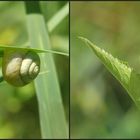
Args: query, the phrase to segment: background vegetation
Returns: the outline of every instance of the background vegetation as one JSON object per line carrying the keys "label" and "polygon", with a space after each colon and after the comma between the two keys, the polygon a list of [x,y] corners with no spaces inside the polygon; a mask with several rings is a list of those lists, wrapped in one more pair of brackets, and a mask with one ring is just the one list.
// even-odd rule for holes
{"label": "background vegetation", "polygon": [[[16,88],[10,85],[5,82],[0,84],[0,138],[41,138],[39,120],[38,106],[34,86],[34,84],[32,83],[22,88]],[[27,27],[25,9],[23,2],[0,2],[0,16],[1,20],[0,25],[0,44],[11,45],[20,45],[28,42]],[[68,121],[68,112],[69,104],[68,106],[69,96],[69,78],[65,75],[69,75],[69,66],[68,61],[69,63],[68,57],[58,55],[54,57],[57,69],[62,95],[65,110],[67,117]],[[68,52],[68,17],[66,17],[60,25],[56,27],[56,29],[51,32],[50,35],[52,46],[55,50],[66,52]],[[43,13],[46,23],[47,27],[47,21],[62,7],[67,3],[65,2],[59,2],[40,2],[41,9]]]}
{"label": "background vegetation", "polygon": [[126,92],[118,82],[106,69],[99,60],[87,46],[76,37],[78,36],[82,36],[87,38],[97,45],[111,53],[112,55],[121,59],[122,60],[128,61],[129,65],[139,72],[140,66],[140,26],[140,19],[139,15],[140,9],[140,2],[71,2],[71,31],[70,29],[71,37],[71,104],[71,137],[74,138],[139,138],[140,124],[139,126],[140,117],[140,113],[133,102]]}

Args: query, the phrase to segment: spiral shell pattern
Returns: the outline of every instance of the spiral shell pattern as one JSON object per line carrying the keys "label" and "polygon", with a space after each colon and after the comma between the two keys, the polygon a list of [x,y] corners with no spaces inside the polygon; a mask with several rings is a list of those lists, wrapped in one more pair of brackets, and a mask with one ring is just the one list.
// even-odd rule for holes
{"label": "spiral shell pattern", "polygon": [[5,51],[4,54],[4,56],[2,64],[2,70],[4,78],[7,82],[14,86],[23,86],[29,83],[33,80],[35,79],[38,74],[40,70],[40,59],[36,52],[30,51]]}

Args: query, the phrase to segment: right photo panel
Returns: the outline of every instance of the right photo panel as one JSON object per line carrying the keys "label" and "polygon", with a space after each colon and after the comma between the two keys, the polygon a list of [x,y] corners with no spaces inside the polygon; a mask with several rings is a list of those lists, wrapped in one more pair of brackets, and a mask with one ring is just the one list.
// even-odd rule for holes
{"label": "right photo panel", "polygon": [[71,53],[70,62],[70,71],[71,87],[70,102],[71,106],[70,113],[70,135],[72,139],[99,138],[140,138],[140,14],[140,2],[103,2],[91,1],[93,2],[78,2],[70,2],[70,55]]}

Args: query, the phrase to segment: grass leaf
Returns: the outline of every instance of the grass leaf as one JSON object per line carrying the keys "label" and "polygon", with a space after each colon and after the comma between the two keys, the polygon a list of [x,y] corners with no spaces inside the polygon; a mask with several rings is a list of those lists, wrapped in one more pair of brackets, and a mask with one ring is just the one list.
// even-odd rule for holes
{"label": "grass leaf", "polygon": [[[48,32],[50,32],[50,33],[62,22],[69,13],[69,3],[67,3],[52,17],[46,24],[46,25],[48,28]],[[27,40],[24,44],[24,46],[29,46],[29,42]],[[62,49],[67,50],[63,47],[60,48],[64,48]]]}
{"label": "grass leaf", "polygon": [[[66,121],[64,110],[62,102],[60,89],[53,57],[51,53],[47,53],[49,54],[41,54],[41,67],[42,71],[50,70],[49,71],[49,73],[46,73],[39,75],[35,81],[35,85],[39,107],[40,118],[41,128],[42,138],[48,138],[52,139],[57,138],[68,138],[68,127]],[[31,45],[32,48],[47,49],[51,49],[51,46],[47,29],[46,28],[45,22],[42,14],[40,13],[34,12],[36,13],[28,13],[27,16],[27,21],[29,34],[29,38]],[[33,3],[28,3],[26,4],[26,8],[31,8],[32,7],[38,3],[35,2],[31,2]],[[26,11],[31,10],[29,9]]]}
{"label": "grass leaf", "polygon": [[55,28],[55,27],[59,25],[59,24],[69,13],[69,3],[66,4],[61,8],[59,12],[57,12],[47,23],[49,33],[50,32],[52,32]]}
{"label": "grass leaf", "polygon": [[38,53],[52,53],[62,55],[69,56],[69,54],[67,53],[56,51],[49,49],[45,49],[31,48],[26,47],[22,46],[24,47],[18,46],[10,46],[4,45],[0,45],[0,49],[1,51],[8,50],[17,50],[15,51],[19,50],[23,51],[22,50],[34,51]]}

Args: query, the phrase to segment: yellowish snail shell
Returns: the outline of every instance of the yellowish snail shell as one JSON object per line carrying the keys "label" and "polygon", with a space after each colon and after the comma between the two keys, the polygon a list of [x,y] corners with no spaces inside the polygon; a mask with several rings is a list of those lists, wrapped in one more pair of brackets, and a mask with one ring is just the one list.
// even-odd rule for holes
{"label": "yellowish snail shell", "polygon": [[38,74],[40,70],[40,59],[36,52],[30,51],[17,51],[13,50],[11,51],[7,50],[9,51],[4,51],[4,53],[2,65],[2,71],[5,82],[6,81],[10,84],[14,86],[19,86],[17,87],[23,86],[29,83],[35,79]]}

